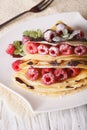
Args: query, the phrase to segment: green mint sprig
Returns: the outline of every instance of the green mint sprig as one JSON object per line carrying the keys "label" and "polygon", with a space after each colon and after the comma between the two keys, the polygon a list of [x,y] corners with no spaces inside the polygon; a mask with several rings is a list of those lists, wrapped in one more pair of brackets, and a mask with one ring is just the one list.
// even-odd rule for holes
{"label": "green mint sprig", "polygon": [[37,31],[33,31],[29,30],[31,31],[28,30],[24,31],[23,34],[24,36],[28,36],[32,38],[36,38],[34,39],[38,38],[43,37],[43,34],[41,30],[39,29],[35,30]]}
{"label": "green mint sprig", "polygon": [[13,43],[15,47],[14,55],[19,55],[24,56],[23,45],[22,46],[21,41],[14,41]]}

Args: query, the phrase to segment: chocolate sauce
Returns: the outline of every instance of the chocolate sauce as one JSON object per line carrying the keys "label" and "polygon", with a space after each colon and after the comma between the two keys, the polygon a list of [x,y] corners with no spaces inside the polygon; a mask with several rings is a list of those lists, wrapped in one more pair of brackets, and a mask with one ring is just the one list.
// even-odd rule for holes
{"label": "chocolate sauce", "polygon": [[23,57],[23,56],[19,54],[17,55],[13,54],[12,57],[15,58],[19,58]]}
{"label": "chocolate sauce", "polygon": [[74,87],[68,86],[65,87],[68,88],[72,88]]}
{"label": "chocolate sauce", "polygon": [[58,66],[60,64],[56,62],[58,61],[54,60],[56,61],[52,61],[48,63],[54,66]]}
{"label": "chocolate sauce", "polygon": [[68,64],[66,65],[71,66],[77,66],[78,64],[82,64],[87,65],[87,61],[70,61],[66,63]]}
{"label": "chocolate sauce", "polygon": [[81,63],[78,61],[70,61],[66,63],[68,64],[66,65],[71,66],[76,66]]}
{"label": "chocolate sauce", "polygon": [[24,81],[17,77],[16,78],[15,77],[16,81],[22,84],[24,84],[31,89],[34,89],[34,87],[25,83]]}
{"label": "chocolate sauce", "polygon": [[87,39],[85,38],[78,39],[74,38],[70,39],[67,40],[69,41],[76,41],[87,42]]}
{"label": "chocolate sauce", "polygon": [[26,64],[31,65],[33,65],[33,63],[34,62],[30,61]]}

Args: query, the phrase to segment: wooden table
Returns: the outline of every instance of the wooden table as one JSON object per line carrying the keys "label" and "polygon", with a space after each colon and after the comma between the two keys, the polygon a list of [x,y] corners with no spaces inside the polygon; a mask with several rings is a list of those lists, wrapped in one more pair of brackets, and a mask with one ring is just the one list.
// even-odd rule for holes
{"label": "wooden table", "polygon": [[[87,105],[82,106],[75,108],[74,108],[67,110],[52,112],[44,113],[35,115],[31,115],[29,109],[23,108],[23,104],[20,103],[19,105],[14,103],[13,107],[9,104],[12,104],[14,98],[6,91],[1,88],[0,89],[0,130],[87,130]],[[41,12],[43,13],[35,14],[27,14],[11,23],[0,31],[0,35],[5,32],[9,30],[9,28],[14,27],[18,24],[23,22],[32,18],[38,17],[44,15],[50,14],[54,14],[59,12],[78,11],[86,18],[87,18],[87,0],[67,0],[65,3],[65,0],[55,0],[53,4],[45,11]],[[41,0],[14,0],[4,0],[6,1],[1,0],[0,3],[0,5],[3,5],[0,8],[0,23],[1,23],[15,15],[29,8]],[[23,110],[22,112],[20,111]]]}
{"label": "wooden table", "polygon": [[79,107],[67,110],[59,111],[55,112],[51,112],[39,114],[34,116],[31,116],[25,113],[27,112],[25,111],[24,115],[20,116],[16,113],[12,111],[11,110],[7,104],[6,104],[4,100],[1,100],[0,103],[0,128],[1,126],[0,130],[87,130],[87,105],[86,105]]}

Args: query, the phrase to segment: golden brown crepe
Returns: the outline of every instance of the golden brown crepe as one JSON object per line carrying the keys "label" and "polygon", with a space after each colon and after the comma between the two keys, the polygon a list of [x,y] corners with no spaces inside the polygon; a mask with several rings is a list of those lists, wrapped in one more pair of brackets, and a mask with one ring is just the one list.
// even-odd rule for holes
{"label": "golden brown crepe", "polygon": [[[39,53],[33,54],[29,54],[26,50],[26,46],[27,42],[24,46],[25,57],[24,55],[23,59],[26,60],[30,60],[28,59],[36,60],[40,59],[42,61],[49,61],[58,60],[60,62],[62,60],[71,60],[72,59],[81,60],[79,59],[83,60],[85,60],[83,59],[87,60],[87,54],[81,56],[75,55],[77,54],[66,55],[52,56],[48,54],[44,55],[38,54]],[[87,46],[87,41],[86,44]],[[78,42],[79,44],[79,41]]]}
{"label": "golden brown crepe", "polygon": [[41,80],[41,78],[40,78],[37,80],[33,81],[28,78],[26,74],[26,69],[23,70],[18,72],[17,72],[14,77],[14,82],[19,86],[26,89],[27,90],[31,92],[33,92],[43,95],[43,94],[46,95],[51,95],[49,96],[53,95],[56,96],[57,94],[60,95],[63,93],[67,94],[68,92],[68,94],[79,90],[81,89],[84,90],[82,89],[87,88],[87,71],[86,69],[82,69],[79,75],[75,77],[70,78],[62,82],[56,83],[54,83],[50,85],[44,85]]}
{"label": "golden brown crepe", "polygon": [[50,61],[46,61],[42,62],[44,61],[35,60],[31,60],[23,61],[23,62],[20,66],[21,70],[22,69],[26,68],[24,69],[28,68],[27,69],[30,67],[41,68],[66,68],[73,67],[74,69],[74,67],[78,68],[87,69],[87,61],[84,60],[80,58],[79,60],[75,59],[71,59],[70,61],[70,59],[65,61],[66,60],[61,60],[61,62],[57,62],[60,60]]}
{"label": "golden brown crepe", "polygon": [[[84,56],[79,56],[75,54],[69,55],[63,55],[55,56],[55,57],[48,55],[50,54],[43,55],[36,53],[38,54],[30,54],[26,51],[26,47],[27,43],[25,43],[24,48],[23,48],[26,55],[22,58],[22,64],[20,66],[21,70],[15,73],[13,80],[18,86],[23,88],[29,91],[30,92],[37,93],[41,95],[54,96],[64,95],[74,93],[82,90],[87,89],[87,54],[83,55]],[[26,73],[28,68],[32,68],[31,67],[40,69],[43,68],[70,68],[68,67],[75,68],[79,68],[81,69],[80,73],[76,76],[74,77],[70,77],[67,79],[61,82],[57,82],[49,85],[46,85],[42,83],[41,77],[38,79],[34,81],[30,80]],[[63,43],[66,44],[68,44],[74,46],[82,45],[87,47],[87,42],[85,41],[67,41]],[[42,41],[41,42],[39,41],[40,44],[46,44],[54,46],[61,44],[61,42],[59,43],[53,44],[55,43],[50,43]],[[54,30],[56,29],[56,25],[55,25],[50,29]],[[72,31],[73,29],[70,27],[66,25],[68,28],[68,29]],[[56,24],[62,23],[64,22],[60,21]]]}

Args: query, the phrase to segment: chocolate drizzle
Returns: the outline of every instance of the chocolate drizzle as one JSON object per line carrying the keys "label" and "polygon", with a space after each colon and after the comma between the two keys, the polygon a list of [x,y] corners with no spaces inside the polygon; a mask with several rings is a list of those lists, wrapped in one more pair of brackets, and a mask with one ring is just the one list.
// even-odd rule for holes
{"label": "chocolate drizzle", "polygon": [[26,64],[31,65],[33,65],[33,63],[34,62],[30,61]]}
{"label": "chocolate drizzle", "polygon": [[66,63],[68,64],[66,65],[71,66],[76,66],[81,63],[78,61],[70,61]]}
{"label": "chocolate drizzle", "polygon": [[56,60],[54,61],[49,62],[49,64],[53,65],[54,66],[58,66],[59,64]]}
{"label": "chocolate drizzle", "polygon": [[87,42],[87,39],[85,38],[79,39],[74,38],[67,40],[70,41],[76,41]]}
{"label": "chocolate drizzle", "polygon": [[16,78],[15,77],[16,81],[22,84],[25,84],[28,88],[33,89],[34,89],[34,87],[25,83],[24,81],[17,77]]}
{"label": "chocolate drizzle", "polygon": [[12,57],[15,58],[19,58],[23,57],[23,56],[19,54],[17,55],[13,54]]}
{"label": "chocolate drizzle", "polygon": [[66,88],[74,88],[71,86],[66,86]]}
{"label": "chocolate drizzle", "polygon": [[66,65],[71,66],[77,66],[78,64],[82,64],[87,65],[87,61],[70,61],[66,63],[68,64]]}

